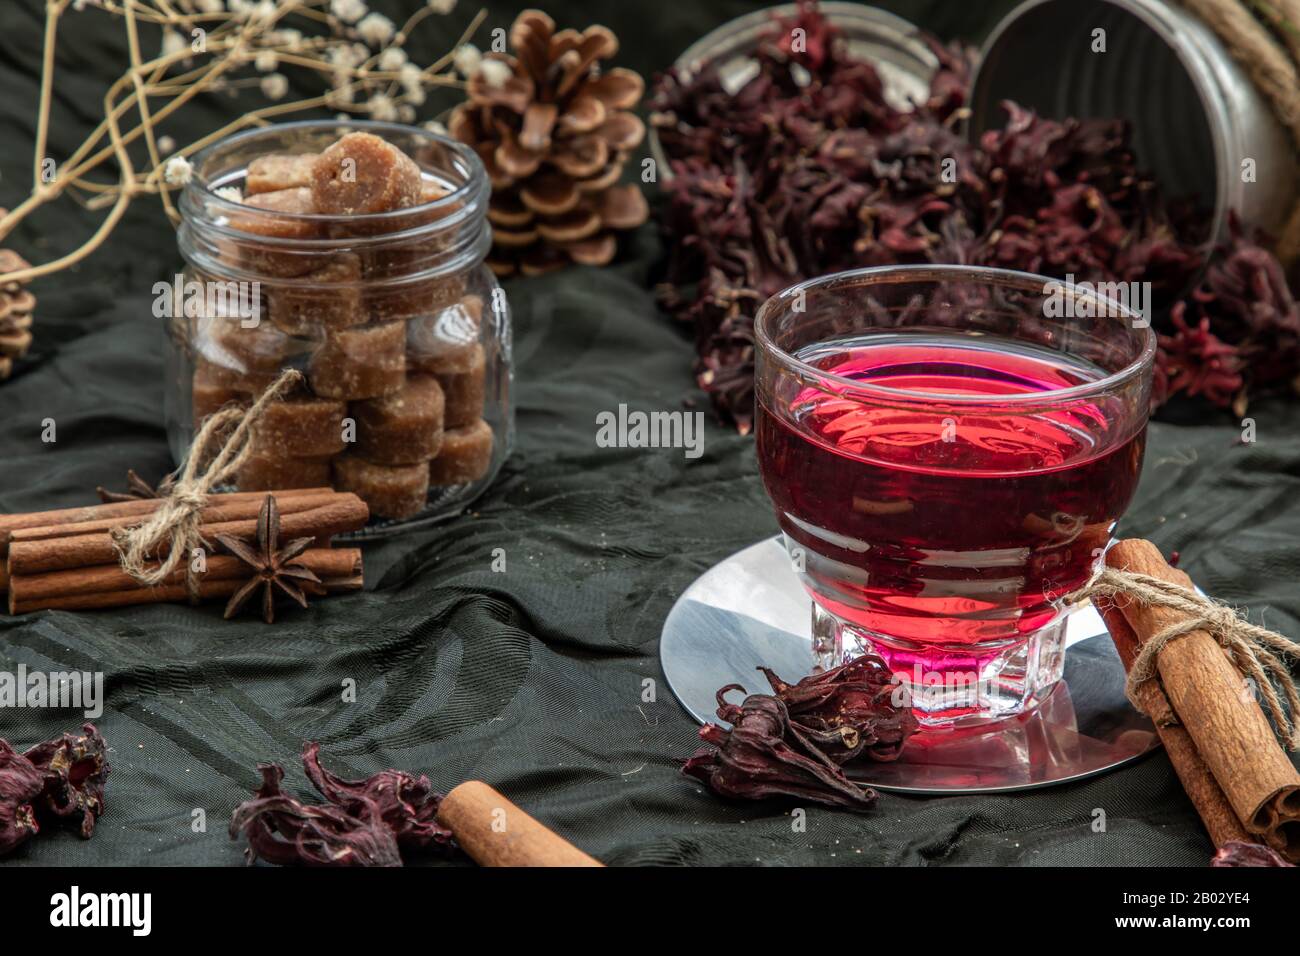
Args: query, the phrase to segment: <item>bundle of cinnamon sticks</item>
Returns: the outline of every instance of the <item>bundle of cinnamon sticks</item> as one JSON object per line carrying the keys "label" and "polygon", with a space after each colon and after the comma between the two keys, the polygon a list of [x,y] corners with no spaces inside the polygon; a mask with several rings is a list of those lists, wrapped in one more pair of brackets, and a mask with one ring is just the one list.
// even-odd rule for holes
{"label": "bundle of cinnamon sticks", "polygon": [[[185,561],[158,586],[143,586],[120,567],[112,531],[141,525],[160,507],[160,499],[145,499],[27,514],[0,515],[0,591],[7,591],[10,614],[19,614],[41,609],[91,609],[188,600]],[[330,593],[362,589],[362,562],[360,549],[330,547],[333,535],[362,528],[370,517],[366,504],[355,495],[321,487],[272,492],[280,513],[280,541],[311,536],[317,543],[294,560],[315,573]],[[256,540],[258,514],[268,492],[212,494],[201,512],[201,535],[211,543],[220,532],[252,543]],[[228,597],[254,574],[246,564],[231,555],[211,554],[197,580],[201,599]]]}
{"label": "bundle of cinnamon sticks", "polygon": [[[1141,708],[1153,721],[1176,772],[1217,848],[1231,841],[1263,843],[1293,862],[1300,861],[1300,775],[1280,745],[1252,690],[1218,642],[1206,631],[1198,630],[1171,640],[1160,650],[1157,660],[1158,678],[1139,685],[1137,695]],[[1122,596],[1114,600],[1094,598],[1127,670],[1131,670],[1142,645],[1184,618],[1174,609],[1145,605]],[[1113,569],[1147,575],[1191,590],[1192,584],[1187,575],[1169,566],[1157,548],[1147,540],[1133,539],[1119,542],[1107,553],[1107,565]]]}

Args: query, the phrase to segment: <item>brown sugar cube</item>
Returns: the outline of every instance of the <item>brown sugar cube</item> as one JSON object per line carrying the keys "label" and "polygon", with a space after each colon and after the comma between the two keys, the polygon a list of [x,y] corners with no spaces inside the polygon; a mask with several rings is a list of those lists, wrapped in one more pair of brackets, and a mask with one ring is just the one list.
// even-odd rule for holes
{"label": "brown sugar cube", "polygon": [[470,370],[481,351],[479,341],[483,301],[479,296],[471,295],[429,316],[411,321],[407,327],[408,369],[433,374],[453,374]]}
{"label": "brown sugar cube", "polygon": [[483,347],[476,345],[469,358],[468,364],[463,370],[439,372],[435,375],[445,394],[445,420],[447,428],[456,428],[471,425],[482,416],[485,396],[485,381],[486,359]]}
{"label": "brown sugar cube", "polygon": [[291,341],[286,335],[266,322],[246,326],[241,320],[220,316],[202,316],[195,320],[195,331],[192,340],[196,355],[196,362],[212,382],[252,394],[259,393],[275,379],[292,355]]}
{"label": "brown sugar cube", "polygon": [[229,218],[229,228],[245,234],[248,238],[222,239],[218,241],[223,259],[233,258],[240,267],[253,274],[277,277],[291,277],[303,275],[319,265],[318,251],[293,248],[295,243],[324,237],[324,224],[319,220],[299,217],[317,212],[310,189],[298,187],[248,196],[242,205],[264,211],[260,213],[232,213]]}
{"label": "brown sugar cube", "polygon": [[412,206],[420,201],[423,183],[419,166],[402,151],[381,138],[368,133],[354,132],[346,135],[322,152],[313,165],[311,172],[311,192],[317,208],[324,213],[336,215],[372,214]]}
{"label": "brown sugar cube", "polygon": [[333,462],[334,485],[337,490],[354,492],[364,500],[374,515],[393,519],[409,517],[421,511],[425,507],[429,482],[429,467],[427,462],[407,465],[385,465],[370,462],[350,454],[335,458]]}
{"label": "brown sugar cube", "polygon": [[474,481],[485,475],[491,462],[494,437],[492,430],[484,421],[480,420],[466,427],[448,428],[444,431],[443,444],[438,456],[429,463],[429,482],[431,486],[457,485]]}
{"label": "brown sugar cube", "polygon": [[241,464],[236,473],[236,485],[240,491],[257,491],[320,487],[331,483],[331,461],[329,457],[299,458],[277,455],[265,455],[253,453]]}
{"label": "brown sugar cube", "polygon": [[258,325],[265,316],[265,299],[260,282],[250,282],[196,269],[186,277],[184,286],[172,286],[172,324],[174,332],[181,333],[185,322],[191,330],[200,319],[234,319],[245,325]]}
{"label": "brown sugar cube", "polygon": [[250,400],[258,395],[273,383],[278,376],[278,372],[253,372],[212,362],[200,357],[195,360],[195,377],[203,376],[204,380],[212,386],[229,390]]}
{"label": "brown sugar cube", "polygon": [[[435,208],[423,208],[429,204],[445,198],[451,191],[441,184],[427,178],[423,182],[418,206],[414,208],[407,214],[396,218],[402,230],[428,226],[450,216],[462,208],[462,203],[458,201],[445,203]],[[434,230],[435,235],[426,235],[421,240],[430,252],[440,253],[446,250],[454,240],[454,230]]]}
{"label": "brown sugar cube", "polygon": [[221,380],[221,376],[209,365],[196,368],[192,381],[192,402],[193,420],[196,427],[210,415],[231,404],[246,406],[250,403],[250,395]]}
{"label": "brown sugar cube", "polygon": [[380,464],[411,464],[429,460],[439,453],[443,439],[444,399],[442,389],[434,378],[427,376],[409,377],[403,389],[389,396],[354,403],[351,409],[357,424],[356,453],[366,460]]}
{"label": "brown sugar cube", "polygon": [[328,332],[310,359],[308,375],[312,390],[322,397],[350,400],[372,398],[393,393],[401,389],[405,380],[405,327],[400,323],[368,325]]}
{"label": "brown sugar cube", "polygon": [[377,281],[365,281],[362,291],[363,305],[375,320],[411,320],[433,315],[462,298],[465,292],[465,275],[461,273],[407,281],[395,276],[391,282],[381,278]]}
{"label": "brown sugar cube", "polygon": [[[438,376],[445,392],[449,384],[456,393],[456,397],[448,396],[450,410],[455,411],[453,427],[469,424],[480,416],[485,380],[485,352],[479,343],[483,306],[482,297],[470,295],[428,317],[411,321],[408,325],[408,367],[413,370]],[[467,416],[460,409],[470,410]],[[450,408],[454,400],[457,409]]]}
{"label": "brown sugar cube", "polygon": [[200,356],[214,363],[236,370],[261,371],[274,371],[283,365],[291,350],[289,337],[267,322],[240,319],[221,315],[201,315],[195,319],[193,343]]}
{"label": "brown sugar cube", "polygon": [[253,438],[255,453],[269,457],[316,458],[330,456],[344,450],[343,421],[347,410],[344,402],[304,394],[300,394],[265,406],[262,416],[255,426]]}
{"label": "brown sugar cube", "polygon": [[274,154],[255,157],[247,166],[244,194],[248,196],[287,189],[311,186],[311,169],[319,153],[309,153],[297,155]]}
{"label": "brown sugar cube", "polygon": [[[459,202],[435,209],[415,209],[404,219],[409,219],[409,224],[405,224],[402,228],[411,228],[417,225],[425,225],[436,221],[449,215],[461,206]],[[440,183],[430,179],[422,180],[419,203],[422,206],[444,198],[450,194],[450,190]]]}
{"label": "brown sugar cube", "polygon": [[430,236],[418,236],[393,239],[376,236],[367,236],[364,241],[358,243],[357,248],[362,260],[363,275],[368,279],[399,279],[424,272],[441,263],[442,250],[435,246]]}
{"label": "brown sugar cube", "polygon": [[[442,264],[446,249],[454,237],[445,230],[402,238],[384,238],[388,234],[418,229],[452,214],[456,207],[432,209],[415,209],[375,221],[345,220],[330,225],[330,235],[337,238],[358,238],[355,250],[361,258],[364,307],[376,320],[407,319],[429,315],[459,298],[465,291],[464,273],[411,279]],[[427,203],[446,195],[446,190],[436,182],[424,181],[421,203]]]}
{"label": "brown sugar cube", "polygon": [[[201,320],[227,319],[238,322],[246,327],[260,324],[265,316],[266,302],[261,283],[241,280],[225,275],[195,270],[180,289],[173,288],[172,305],[172,319],[188,321],[191,329]],[[183,327],[177,324],[174,329],[179,332]]]}
{"label": "brown sugar cube", "polygon": [[292,335],[316,335],[325,330],[344,328],[366,323],[367,315],[362,306],[360,289],[361,269],[359,256],[349,252],[339,252],[334,254],[318,268],[301,277],[302,284],[270,285],[267,292],[269,319],[277,328]]}
{"label": "brown sugar cube", "polygon": [[[428,204],[444,198],[450,194],[449,190],[441,184],[431,180],[424,180],[421,187],[420,204]],[[458,202],[436,210],[426,210],[413,212],[412,216],[421,224],[432,222],[449,215],[461,206]]]}
{"label": "brown sugar cube", "polygon": [[[376,218],[340,219],[328,224],[328,234],[334,238],[365,238],[382,236],[413,229],[430,224],[450,215],[460,204],[452,204],[434,209],[424,209],[424,205],[448,195],[448,190],[433,180],[423,179],[418,204],[409,207],[409,211],[390,211],[389,215]],[[451,240],[451,236],[441,236],[436,239],[439,248],[445,247]],[[383,259],[379,251],[388,249],[388,244],[380,243],[374,255],[376,259]],[[423,237],[420,241],[427,245],[434,243],[434,237]]]}
{"label": "brown sugar cube", "polygon": [[438,263],[440,257],[454,240],[454,230],[433,230],[433,236],[424,228],[450,215],[461,207],[459,202],[430,209],[424,206],[448,195],[448,190],[434,180],[423,180],[418,205],[412,209],[371,221],[363,220],[342,221],[341,227],[349,237],[373,237],[420,229],[422,234],[404,240],[369,243],[360,246],[363,263],[363,271],[367,278],[383,278],[407,276],[427,269]]}
{"label": "brown sugar cube", "polygon": [[319,238],[325,233],[321,220],[298,218],[302,216],[318,213],[312,191],[306,187],[296,187],[258,194],[245,198],[243,205],[264,211],[260,213],[231,213],[229,223],[231,228],[252,235],[286,239],[306,239]]}

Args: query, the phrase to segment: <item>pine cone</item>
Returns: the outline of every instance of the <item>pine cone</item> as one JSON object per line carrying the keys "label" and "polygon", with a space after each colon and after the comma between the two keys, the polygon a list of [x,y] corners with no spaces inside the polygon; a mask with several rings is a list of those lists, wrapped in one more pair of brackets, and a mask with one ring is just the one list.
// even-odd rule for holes
{"label": "pine cone", "polygon": [[488,216],[494,228],[494,249],[488,265],[501,277],[519,271],[532,276],[575,262],[600,266],[610,262],[616,251],[615,231],[636,228],[648,218],[647,202],[637,185],[617,185],[626,158],[645,136],[644,123],[631,112],[644,91],[644,80],[633,71],[617,68],[602,73],[598,63],[615,55],[619,43],[611,31],[597,24],[582,32],[556,29],[553,20],[540,10],[526,10],[517,17],[508,36],[515,55],[490,53],[468,81],[468,101],[457,106],[449,120],[450,134],[474,148],[485,164],[493,189]]}
{"label": "pine cone", "polygon": [[[31,343],[32,313],[36,303],[34,295],[23,287],[22,282],[0,282],[0,381],[8,378],[12,371],[14,359],[25,355]],[[0,275],[29,267],[29,263],[14,251],[0,248]],[[0,217],[6,212],[0,208]]]}

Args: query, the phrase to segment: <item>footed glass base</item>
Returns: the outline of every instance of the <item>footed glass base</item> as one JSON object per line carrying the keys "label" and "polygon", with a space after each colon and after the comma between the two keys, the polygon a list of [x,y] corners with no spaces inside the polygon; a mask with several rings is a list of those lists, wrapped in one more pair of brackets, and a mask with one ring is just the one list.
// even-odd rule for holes
{"label": "footed glass base", "polygon": [[[1037,651],[1008,662],[1003,678],[1023,687],[1026,663],[1035,662],[1039,672],[1027,681],[1039,691],[1015,698],[1027,700],[1018,715],[1004,714],[1005,719],[942,722],[931,717],[894,762],[860,761],[846,768],[850,778],[878,789],[918,794],[1009,792],[1077,781],[1121,766],[1160,746],[1150,721],[1131,707],[1125,695],[1125,671],[1100,617],[1089,604],[1070,609],[1061,622],[1064,654],[1055,640],[1039,640]],[[779,537],[758,542],[709,568],[680,597],[665,621],[659,649],[665,679],[687,712],[698,722],[724,723],[717,714],[716,691],[734,683],[751,693],[769,693],[771,689],[758,667],[768,667],[792,682],[820,667],[836,664],[835,634],[825,621],[820,635],[811,634],[808,594],[793,569]],[[879,644],[863,635],[841,633],[840,655]],[[1049,695],[1047,687],[1060,675]]]}
{"label": "footed glass base", "polygon": [[1045,700],[1061,677],[1064,669],[1067,615],[1018,642],[990,647],[923,645],[862,629],[813,604],[811,625],[814,663],[818,669],[830,669],[869,652],[881,657],[909,690],[916,716],[924,727],[969,726],[1027,713]]}

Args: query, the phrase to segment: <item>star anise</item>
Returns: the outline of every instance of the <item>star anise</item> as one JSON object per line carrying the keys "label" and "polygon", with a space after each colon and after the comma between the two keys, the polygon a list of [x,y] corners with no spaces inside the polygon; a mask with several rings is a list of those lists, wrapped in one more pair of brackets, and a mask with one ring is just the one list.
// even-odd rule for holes
{"label": "star anise", "polygon": [[259,587],[263,588],[262,613],[267,624],[274,621],[274,594],[277,587],[304,608],[308,607],[307,594],[322,595],[326,591],[316,574],[303,565],[291,562],[310,547],[315,539],[311,537],[296,538],[279,549],[280,517],[274,496],[268,494],[259,512],[255,549],[241,539],[225,534],[213,535],[220,544],[254,570],[255,574],[231,596],[223,615],[228,620],[237,613]]}
{"label": "star anise", "polygon": [[123,492],[114,492],[99,486],[96,490],[103,503],[112,503],[165,498],[169,495],[174,484],[174,475],[170,474],[163,477],[156,487],[151,486],[129,468],[127,474],[127,490]]}

